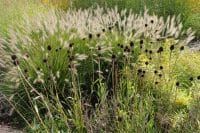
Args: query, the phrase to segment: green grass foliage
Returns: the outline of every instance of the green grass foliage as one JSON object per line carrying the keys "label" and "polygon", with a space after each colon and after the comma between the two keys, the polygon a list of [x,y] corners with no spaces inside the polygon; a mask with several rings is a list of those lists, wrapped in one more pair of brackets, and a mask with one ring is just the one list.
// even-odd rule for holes
{"label": "green grass foliage", "polygon": [[198,132],[200,129],[199,120],[200,122],[199,104],[200,94],[199,89],[200,85],[199,54],[190,50],[187,45],[194,37],[194,33],[191,29],[185,30],[180,21],[180,16],[175,16],[164,18],[149,14],[147,10],[140,14],[136,14],[125,10],[119,11],[117,8],[105,9],[99,7],[96,9],[76,10],[70,9],[66,12],[51,10],[49,12],[41,13],[30,19],[24,18],[23,24],[9,28],[8,36],[0,36],[0,66],[2,68],[0,84],[1,90],[11,105],[24,123],[25,131],[30,132],[78,132],[82,133],[87,132],[153,132]]}

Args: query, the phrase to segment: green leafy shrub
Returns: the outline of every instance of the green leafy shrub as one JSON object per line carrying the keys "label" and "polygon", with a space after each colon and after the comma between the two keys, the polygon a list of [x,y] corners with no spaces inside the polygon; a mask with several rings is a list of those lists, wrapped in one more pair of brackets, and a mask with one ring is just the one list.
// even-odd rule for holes
{"label": "green leafy shrub", "polygon": [[[175,121],[178,115],[185,111],[190,110],[190,106],[191,100],[196,98],[192,95],[194,85],[198,85],[199,75],[195,73],[198,68],[194,70],[190,69],[185,61],[185,57],[190,56],[190,51],[186,46],[194,37],[194,33],[189,29],[184,31],[179,17],[168,17],[166,21],[161,17],[153,15],[149,15],[147,9],[143,15],[134,14],[125,10],[119,12],[117,8],[113,8],[105,10],[101,7],[96,9],[76,10],[69,9],[66,13],[52,10],[45,14],[41,14],[31,19],[25,19],[24,24],[10,29],[7,36],[1,36],[0,55],[0,65],[5,69],[2,77],[1,90],[8,99],[8,101],[15,109],[17,113],[21,116],[28,126],[27,131],[38,132],[62,131],[65,132],[140,132],[166,132],[174,130],[181,130],[177,126],[185,123]],[[190,124],[191,128],[195,131],[199,131],[198,124],[198,119],[190,119],[188,116],[188,121],[195,123],[194,127]],[[194,57],[194,65],[199,65]],[[194,77],[192,81],[187,75]],[[199,56],[197,53],[191,56]],[[190,116],[187,112],[185,115]]]}

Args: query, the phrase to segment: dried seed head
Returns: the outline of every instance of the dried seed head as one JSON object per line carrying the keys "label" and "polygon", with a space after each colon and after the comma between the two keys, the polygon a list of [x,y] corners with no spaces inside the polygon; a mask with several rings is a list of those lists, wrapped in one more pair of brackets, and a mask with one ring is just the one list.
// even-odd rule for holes
{"label": "dried seed head", "polygon": [[147,61],[146,60],[145,65],[148,65],[150,63]]}
{"label": "dried seed head", "polygon": [[177,80],[176,85],[178,88],[180,85],[180,84]]}
{"label": "dried seed head", "polygon": [[74,56],[70,56],[69,59],[69,61],[73,61],[74,60]]}
{"label": "dried seed head", "polygon": [[46,63],[47,63],[47,59],[43,59],[43,62]]}
{"label": "dried seed head", "polygon": [[163,66],[160,66],[160,70],[163,70]]}
{"label": "dried seed head", "polygon": [[171,51],[174,50],[175,46],[174,48],[174,45],[171,45],[170,48]]}
{"label": "dried seed head", "polygon": [[27,73],[29,71],[26,69],[24,69],[24,73]]}
{"label": "dried seed head", "polygon": [[144,74],[147,72],[144,70],[141,72]]}
{"label": "dried seed head", "polygon": [[70,43],[69,46],[71,49],[73,47],[74,43]]}
{"label": "dried seed head", "polygon": [[197,76],[197,79],[200,80],[200,76]]}
{"label": "dried seed head", "polygon": [[16,60],[17,58],[17,56],[16,55],[12,55],[11,58],[12,60]]}
{"label": "dried seed head", "polygon": [[149,52],[148,51],[148,49],[145,49],[145,53]]}
{"label": "dried seed head", "polygon": [[99,32],[96,36],[99,38],[100,37],[100,33]]}
{"label": "dried seed head", "polygon": [[155,84],[156,85],[160,82],[156,81]]}
{"label": "dried seed head", "polygon": [[110,30],[111,32],[112,28],[111,26],[107,28],[109,29],[107,30]]}
{"label": "dried seed head", "polygon": [[152,54],[154,52],[151,50],[149,50],[149,54]]}
{"label": "dried seed head", "polygon": [[153,24],[154,22],[154,20],[149,21]]}
{"label": "dried seed head", "polygon": [[52,49],[50,45],[48,45],[47,48],[47,50],[51,51],[51,49]]}
{"label": "dried seed head", "polygon": [[192,77],[190,77],[189,80],[192,81],[195,79]]}
{"label": "dried seed head", "polygon": [[184,46],[181,46],[180,49],[180,51],[183,51],[184,50]]}
{"label": "dried seed head", "polygon": [[92,39],[92,34],[91,33],[88,35],[89,39]]}
{"label": "dried seed head", "polygon": [[145,24],[145,27],[148,27],[148,24]]}
{"label": "dried seed head", "polygon": [[163,51],[163,47],[162,46],[160,47],[159,48],[157,52],[158,53],[164,52]]}
{"label": "dried seed head", "polygon": [[101,49],[101,46],[98,46],[98,51],[102,50]]}
{"label": "dried seed head", "polygon": [[155,69],[154,74],[157,74],[159,72],[156,70]]}
{"label": "dried seed head", "polygon": [[162,76],[162,74],[157,75],[161,78]]}
{"label": "dried seed head", "polygon": [[105,32],[105,29],[102,29],[102,32]]}
{"label": "dried seed head", "polygon": [[140,44],[143,44],[145,42],[142,40],[140,40]]}
{"label": "dried seed head", "polygon": [[142,73],[142,69],[138,69],[138,74]]}
{"label": "dried seed head", "polygon": [[133,41],[130,42],[130,47],[133,47],[134,45]]}
{"label": "dried seed head", "polygon": [[112,57],[112,59],[115,59],[116,57],[117,56],[113,54]]}

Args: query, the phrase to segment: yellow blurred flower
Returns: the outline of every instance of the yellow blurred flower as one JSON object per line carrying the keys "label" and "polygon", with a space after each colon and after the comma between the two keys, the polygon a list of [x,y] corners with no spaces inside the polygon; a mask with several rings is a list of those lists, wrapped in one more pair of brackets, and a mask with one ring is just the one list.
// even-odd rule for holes
{"label": "yellow blurred flower", "polygon": [[188,106],[190,102],[191,98],[191,96],[186,94],[187,93],[183,92],[179,91],[181,92],[176,92],[178,93],[175,101],[175,104],[179,106]]}

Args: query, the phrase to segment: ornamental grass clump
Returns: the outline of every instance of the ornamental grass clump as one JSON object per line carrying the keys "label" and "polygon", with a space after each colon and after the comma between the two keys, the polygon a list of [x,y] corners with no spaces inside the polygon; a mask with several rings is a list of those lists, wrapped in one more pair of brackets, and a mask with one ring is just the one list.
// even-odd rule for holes
{"label": "ornamental grass clump", "polygon": [[[191,54],[186,45],[193,39],[194,33],[189,29],[186,31],[182,30],[182,25],[180,21],[180,16],[176,17],[170,17],[165,21],[160,17],[148,14],[148,10],[142,15],[132,13],[125,10],[119,12],[117,8],[104,10],[103,8],[91,9],[84,10],[75,10],[69,9],[66,13],[52,10],[48,13],[40,14],[36,18],[28,19],[24,18],[24,24],[17,27],[10,28],[9,33],[7,37],[2,36],[0,42],[0,67],[4,68],[1,81],[1,90],[8,101],[18,114],[21,116],[28,126],[27,130],[41,132],[59,131],[68,132],[143,132],[167,131],[179,130],[173,122],[173,115],[189,109],[190,100],[193,99],[191,88],[198,84],[198,75],[193,75],[194,71],[186,71],[187,67],[182,66],[184,57]],[[188,97],[185,101],[181,102],[183,94]],[[179,72],[179,66],[183,67],[184,73]],[[199,120],[193,120],[195,124]],[[198,130],[195,126],[193,130]],[[190,76],[195,77],[191,80]]]}

